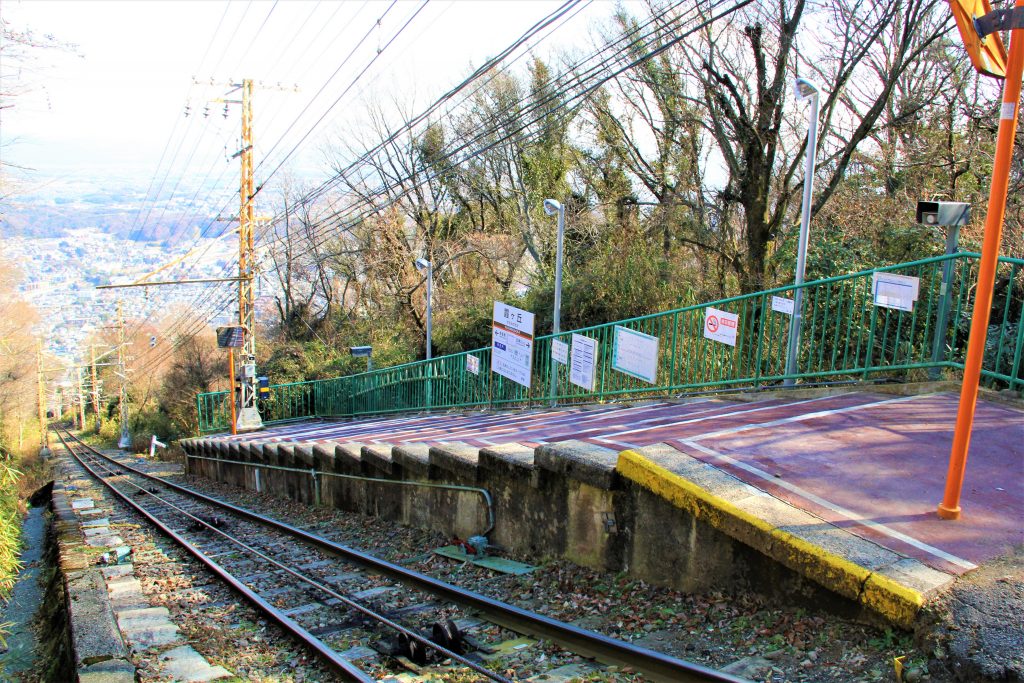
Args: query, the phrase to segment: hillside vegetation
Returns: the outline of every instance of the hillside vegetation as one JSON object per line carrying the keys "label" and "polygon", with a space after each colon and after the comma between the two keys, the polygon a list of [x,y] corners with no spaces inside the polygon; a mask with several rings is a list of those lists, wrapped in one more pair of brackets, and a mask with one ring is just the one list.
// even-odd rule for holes
{"label": "hillside vegetation", "polygon": [[[998,85],[977,77],[964,55],[944,1],[914,0],[866,5],[848,0],[753,2],[703,29],[695,19],[711,17],[711,5],[673,6],[652,1],[643,12],[614,11],[586,50],[492,68],[459,93],[461,104],[420,117],[403,99],[369,104],[361,131],[340,134],[328,150],[329,177],[313,188],[288,177],[260,190],[259,212],[276,218],[261,235],[264,280],[274,302],[261,316],[258,365],[274,384],[361,372],[365,362],[346,353],[349,345],[372,344],[377,367],[425,357],[425,279],[413,262],[422,256],[435,264],[433,354],[445,354],[487,345],[492,301],[501,300],[536,312],[539,332],[551,329],[556,221],[542,210],[545,197],[559,200],[567,209],[562,329],[570,329],[786,284],[793,278],[809,105],[793,97],[794,76],[808,77],[822,90],[807,280],[941,254],[944,234],[913,222],[918,199],[962,200],[975,206],[972,225],[961,233],[962,247],[978,248],[999,110]],[[195,433],[195,392],[226,388],[226,359],[201,321],[185,325],[185,312],[170,312],[164,322],[136,326],[131,402],[137,431],[171,437]],[[1015,166],[1003,253],[1022,254],[1020,165]],[[1000,305],[1019,311],[1022,294],[1019,279],[997,283]],[[144,341],[159,330],[175,341],[174,351],[150,351]],[[233,292],[220,289],[226,310]],[[104,420],[118,414],[110,402]]]}

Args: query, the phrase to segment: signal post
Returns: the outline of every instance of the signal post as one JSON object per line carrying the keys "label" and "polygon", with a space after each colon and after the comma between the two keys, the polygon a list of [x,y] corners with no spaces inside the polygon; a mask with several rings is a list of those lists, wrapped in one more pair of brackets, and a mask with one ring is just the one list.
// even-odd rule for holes
{"label": "signal post", "polygon": [[38,416],[40,435],[40,457],[47,457],[51,455],[51,451],[48,445],[48,430],[45,377],[43,364],[42,343],[39,343],[37,353],[37,373],[38,395]]}

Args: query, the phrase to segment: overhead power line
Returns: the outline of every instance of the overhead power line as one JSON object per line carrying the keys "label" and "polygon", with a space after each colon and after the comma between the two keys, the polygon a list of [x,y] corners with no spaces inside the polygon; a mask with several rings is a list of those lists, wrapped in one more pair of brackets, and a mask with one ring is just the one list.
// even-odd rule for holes
{"label": "overhead power line", "polygon": [[[616,54],[614,58],[606,58],[582,71],[572,69],[564,82],[558,83],[558,77],[550,83],[558,86],[551,94],[517,112],[517,124],[510,130],[501,130],[501,123],[488,127],[482,126],[468,136],[430,169],[417,169],[425,178],[432,179],[521,134],[534,124],[551,115],[566,117],[589,95],[613,78],[660,54],[696,32],[749,4],[753,0],[742,0],[717,15],[707,17],[666,41],[659,41],[664,29],[658,28],[638,38],[629,34],[622,39],[634,44],[640,41],[647,51],[639,57],[617,68],[609,70],[604,69],[616,59],[621,46],[615,46]],[[320,239],[299,256],[321,246],[334,227],[343,231],[376,212],[393,205],[412,189],[407,188],[394,197],[389,191],[399,188],[411,178],[407,176],[375,188],[368,195],[391,197],[380,204],[368,206],[351,218],[343,218],[337,214],[323,224],[318,231]],[[308,195],[303,199],[310,202],[367,162],[365,155]],[[408,126],[386,138],[388,142],[396,141],[400,132],[410,132]],[[710,10],[725,4],[725,0],[718,0]],[[547,108],[553,104],[559,104],[558,110],[552,111]],[[457,155],[467,150],[471,151],[461,158]],[[477,148],[472,147],[482,141],[485,146]],[[379,144],[373,151],[383,148]],[[697,15],[694,19],[699,19],[704,15]],[[529,142],[528,138],[519,142]]]}
{"label": "overhead power line", "polygon": [[[753,0],[742,0],[715,15],[715,11],[726,3],[721,0],[710,5],[706,13],[696,13],[695,17],[677,18],[676,25],[696,22],[667,40],[659,40],[664,29],[658,28],[638,37],[637,31],[601,48],[593,55],[576,63],[563,75],[548,84],[557,86],[549,96],[526,107],[519,113],[527,117],[511,130],[501,131],[498,125],[482,126],[464,143],[449,151],[440,168],[432,171],[431,178],[466,162],[522,133],[545,116],[556,115],[565,117],[581,104],[584,98],[612,79],[671,48],[689,36],[749,4]],[[367,163],[371,157],[438,111],[442,105],[452,100],[472,83],[495,68],[498,63],[498,58],[487,62],[454,88],[443,95],[422,113],[411,119],[380,143],[333,177],[303,197],[306,203],[314,201]],[[344,231],[367,216],[399,201],[408,191],[387,194],[410,178],[400,178],[397,182],[377,187],[380,196],[391,196],[386,202],[368,204],[361,213],[346,217],[336,214],[319,226],[310,248],[295,256],[299,257],[321,246],[333,234]],[[641,56],[614,69],[608,67],[620,57],[623,41],[630,45],[642,45],[646,50]],[[550,16],[527,31],[525,40],[536,33],[537,26],[547,26]],[[645,29],[661,19],[660,15],[640,26]],[[578,3],[570,2],[556,10],[556,15]],[[507,58],[513,50],[512,45],[501,53],[501,58]],[[604,58],[586,67],[588,60],[599,58],[604,53]],[[520,37],[513,45],[522,45],[525,37]],[[617,50],[611,57],[605,54],[610,50]],[[471,152],[461,157],[457,156],[467,150]],[[472,149],[485,140],[484,146]]]}

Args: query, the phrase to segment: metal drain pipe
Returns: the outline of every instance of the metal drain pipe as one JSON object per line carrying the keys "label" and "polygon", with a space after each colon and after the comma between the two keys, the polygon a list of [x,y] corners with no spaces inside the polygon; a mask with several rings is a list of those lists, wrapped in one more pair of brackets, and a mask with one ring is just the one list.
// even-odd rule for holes
{"label": "metal drain pipe", "polygon": [[312,478],[318,499],[319,495],[318,477],[332,477],[351,480],[405,486],[442,489],[475,493],[483,498],[486,506],[488,519],[487,528],[479,535],[487,537],[493,530],[495,525],[495,516],[493,500],[488,490],[478,487],[441,483],[395,480],[319,471],[314,468],[296,468],[213,458],[205,456],[191,455],[186,453],[186,458],[250,467],[259,470],[274,470],[306,474]]}

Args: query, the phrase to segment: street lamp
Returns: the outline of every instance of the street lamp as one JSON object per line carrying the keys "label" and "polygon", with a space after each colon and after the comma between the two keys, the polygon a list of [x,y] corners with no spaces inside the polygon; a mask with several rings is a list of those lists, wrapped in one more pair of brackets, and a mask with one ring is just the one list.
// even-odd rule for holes
{"label": "street lamp", "polygon": [[788,353],[785,373],[788,377],[784,380],[784,386],[794,386],[797,360],[802,320],[802,284],[804,280],[814,175],[815,171],[815,158],[819,109],[819,88],[808,79],[798,78],[793,85],[797,101],[811,99],[806,151],[805,172],[795,282],[793,313],[791,318]]}
{"label": "street lamp", "polygon": [[[552,330],[553,335],[557,335],[560,331],[560,317],[562,286],[562,274],[564,231],[564,206],[555,199],[545,199],[543,205],[545,213],[549,216],[557,215],[557,235],[554,304]],[[553,402],[557,392],[557,369],[551,359],[551,394]]]}
{"label": "street lamp", "polygon": [[423,258],[417,258],[414,262],[417,269],[426,271],[426,360],[431,360],[432,356],[432,299],[433,267],[432,262]]}
{"label": "street lamp", "polygon": [[423,258],[417,258],[414,262],[417,269],[426,271],[426,357],[427,363],[425,368],[427,377],[425,389],[426,406],[429,411],[432,404],[432,366],[430,362],[432,358],[432,300],[433,266],[431,261]]}

